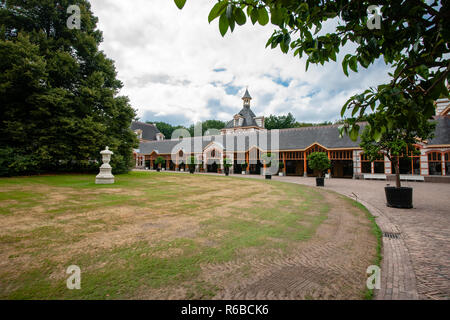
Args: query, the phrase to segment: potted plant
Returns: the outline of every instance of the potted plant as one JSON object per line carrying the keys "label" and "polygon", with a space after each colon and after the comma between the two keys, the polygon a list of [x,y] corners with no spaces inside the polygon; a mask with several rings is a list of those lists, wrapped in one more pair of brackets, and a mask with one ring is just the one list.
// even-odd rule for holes
{"label": "potted plant", "polygon": [[284,162],[282,161],[280,161],[279,164],[279,176],[283,176],[284,174],[283,170],[284,166]]}
{"label": "potted plant", "polygon": [[311,169],[316,170],[320,173],[318,177],[316,177],[316,186],[324,186],[324,181],[323,172],[331,166],[330,160],[325,152],[312,152],[308,157],[308,165]]}
{"label": "potted plant", "polygon": [[393,126],[381,132],[376,129],[386,115],[380,112],[368,115],[368,125],[365,127],[361,136],[361,146],[365,154],[372,161],[376,159],[381,154],[390,160],[395,173],[396,186],[386,186],[385,191],[387,206],[398,208],[413,208],[413,189],[410,187],[402,187],[400,179],[399,160],[402,156],[407,155],[411,152],[416,154],[418,153],[414,145],[418,143],[418,139],[425,140],[431,138],[434,130],[435,124],[417,113],[416,117],[417,123],[413,127],[408,124],[400,125],[396,128]]}
{"label": "potted plant", "polygon": [[247,161],[246,163],[245,161],[241,163],[241,168],[242,172],[240,172],[244,175],[246,174],[248,163],[247,165]]}
{"label": "potted plant", "polygon": [[197,163],[197,160],[195,156],[192,156],[188,158],[188,165],[190,174],[193,174],[195,172],[195,168]]}
{"label": "potted plant", "polygon": [[265,166],[264,172],[265,178],[266,179],[271,179],[272,175],[269,173],[267,173],[267,168],[270,168],[271,166],[271,153],[267,153],[262,156],[263,163]]}
{"label": "potted plant", "polygon": [[160,172],[161,168],[160,170],[160,166],[164,163],[165,163],[165,159],[162,156],[158,156],[155,160],[155,165],[156,163],[157,169],[156,167],[157,172]]}
{"label": "potted plant", "polygon": [[226,176],[230,175],[229,174],[229,171],[232,166],[232,162],[231,159],[227,158],[224,161],[224,171]]}

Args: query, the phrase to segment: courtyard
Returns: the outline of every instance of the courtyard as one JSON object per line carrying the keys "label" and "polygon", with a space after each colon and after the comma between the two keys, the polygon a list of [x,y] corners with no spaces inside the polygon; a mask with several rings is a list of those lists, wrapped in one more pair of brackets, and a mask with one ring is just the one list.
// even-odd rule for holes
{"label": "courtyard", "polygon": [[[450,245],[449,241],[450,233],[450,185],[446,183],[408,182],[402,182],[402,186],[413,187],[413,209],[399,209],[387,207],[384,187],[388,184],[392,185],[396,182],[343,179],[326,179],[324,190],[332,190],[362,203],[373,213],[378,215],[377,222],[383,232],[397,236],[395,238],[383,236],[383,253],[381,289],[377,294],[377,299],[450,299]],[[288,182],[310,186],[315,186],[315,178],[293,177],[282,177],[274,176],[275,180]],[[250,176],[254,178],[262,178],[255,176]]]}
{"label": "courtyard", "polygon": [[[0,298],[5,299],[355,299],[372,298],[372,293],[366,289],[366,270],[369,265],[380,264],[380,233],[368,211],[358,203],[333,191],[284,182],[200,174],[195,175],[161,172],[133,172],[117,176],[114,185],[95,185],[93,175],[57,175],[5,178],[0,179]],[[66,286],[66,268],[75,264],[81,268],[81,290],[69,290]]]}

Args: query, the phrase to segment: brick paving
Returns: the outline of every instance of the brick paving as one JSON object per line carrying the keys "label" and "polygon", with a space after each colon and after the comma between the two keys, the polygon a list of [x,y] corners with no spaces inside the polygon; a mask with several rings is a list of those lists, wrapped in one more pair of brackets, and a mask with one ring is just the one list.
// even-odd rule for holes
{"label": "brick paving", "polygon": [[[356,198],[369,209],[376,218],[377,223],[382,231],[394,233],[399,235],[398,239],[383,237],[383,258],[381,270],[381,289],[376,291],[376,299],[450,299],[450,184],[415,182],[404,182],[403,186],[413,187],[413,209],[398,209],[386,207],[384,188],[389,182],[383,181],[371,181],[344,179],[326,179],[325,184],[325,189],[332,190],[355,199]],[[315,186],[315,178],[293,177],[277,177],[273,180],[277,180]]]}
{"label": "brick paving", "polygon": [[[398,238],[383,237],[383,257],[381,269],[381,289],[375,291],[375,298],[380,300],[403,299],[419,299],[450,300],[450,184],[417,182],[402,182],[403,186],[413,187],[413,209],[397,209],[387,207],[384,191],[384,187],[391,182],[344,179],[325,179],[325,189],[334,191],[357,200],[367,207],[376,218],[377,223],[383,232],[394,233]],[[295,177],[291,176],[285,177],[273,176],[274,180],[315,186],[315,178]],[[231,176],[262,179],[262,176],[250,175],[233,175]]]}

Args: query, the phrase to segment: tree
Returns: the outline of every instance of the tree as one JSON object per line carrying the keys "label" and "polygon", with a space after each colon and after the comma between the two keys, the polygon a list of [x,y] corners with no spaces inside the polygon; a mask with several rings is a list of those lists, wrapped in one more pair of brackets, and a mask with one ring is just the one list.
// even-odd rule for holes
{"label": "tree", "polygon": [[330,125],[333,123],[329,121],[323,121],[325,122],[316,123],[300,122],[296,122],[294,126],[295,127],[306,127],[323,126]]}
{"label": "tree", "polygon": [[323,171],[329,168],[330,168],[331,164],[329,159],[326,153],[324,152],[312,152],[308,157],[308,165],[311,169],[320,171],[319,172],[319,177],[322,177]]}
{"label": "tree", "polygon": [[[113,61],[107,58],[98,48],[103,36],[96,27],[97,19],[90,10],[90,4],[85,0],[63,0],[59,1],[45,0],[0,0],[0,157],[7,169],[2,172],[7,175],[37,173],[45,171],[67,170],[74,171],[96,170],[101,162],[100,151],[109,146],[114,152],[111,162],[115,173],[127,171],[131,164],[133,147],[137,147],[137,139],[129,126],[136,113],[131,107],[128,98],[117,95],[123,83],[116,79],[116,73]],[[66,12],[68,5],[77,4],[81,10],[81,29],[68,29],[66,23],[69,16]]]}
{"label": "tree", "polygon": [[155,159],[155,164],[158,168],[160,167],[164,167],[165,161],[167,161],[163,158],[165,157],[159,156]]}
{"label": "tree", "polygon": [[265,118],[265,128],[269,130],[276,129],[280,129],[291,128],[295,127],[296,122],[295,119],[291,113],[289,113],[286,115],[279,116],[271,115],[269,117]]}
{"label": "tree", "polygon": [[382,133],[380,137],[376,139],[373,138],[374,135],[371,131],[378,127],[377,121],[383,121],[385,116],[380,113],[376,113],[368,116],[368,124],[363,131],[361,138],[361,146],[371,162],[373,161],[381,155],[382,156],[386,155],[391,162],[396,175],[396,187],[400,189],[401,185],[400,178],[399,161],[402,156],[407,156],[411,152],[415,152],[415,145],[418,141],[417,137],[421,137],[424,139],[429,139],[433,137],[433,132],[436,124],[422,115],[417,115],[420,126],[414,126],[414,127],[406,125],[402,128],[391,128]]}
{"label": "tree", "polygon": [[[435,113],[434,102],[440,95],[450,96],[445,84],[449,79],[450,25],[450,2],[437,0],[388,1],[376,0],[326,0],[322,1],[306,0],[286,0],[282,1],[266,0],[219,0],[212,8],[208,17],[209,23],[219,17],[219,31],[223,37],[228,30],[233,31],[236,25],[244,25],[248,17],[253,24],[266,25],[270,22],[277,27],[265,45],[272,48],[279,47],[283,53],[291,52],[300,58],[306,55],[306,70],[310,63],[322,65],[330,60],[337,61],[340,50],[348,43],[352,43],[355,48],[353,52],[346,54],[342,61],[343,72],[348,76],[348,68],[358,73],[358,66],[366,68],[382,57],[386,63],[393,68],[390,82],[367,90],[350,98],[342,108],[341,116],[351,111],[351,116],[341,128],[341,133],[346,133],[355,141],[359,134],[358,118],[372,110],[384,115],[370,133],[377,137],[389,128],[402,128],[402,122],[409,121],[418,126],[414,115],[419,113],[429,118]],[[329,32],[321,32],[323,23],[333,18],[337,22],[335,28]],[[175,0],[176,5],[181,9],[185,4],[186,0]],[[369,12],[375,13],[374,8],[379,8],[381,15],[369,16]],[[379,27],[372,22],[381,19]]]}
{"label": "tree", "polygon": [[223,163],[225,174],[228,175],[229,173],[230,168],[233,166],[233,163],[231,159],[227,158],[225,158]]}
{"label": "tree", "polygon": [[[212,129],[214,129],[219,130],[224,128],[226,124],[225,123],[225,122],[218,120],[208,120],[201,122],[202,128],[202,135],[205,135],[206,131]],[[194,124],[190,126],[188,130],[189,130],[190,134],[192,137],[195,136],[194,128]]]}
{"label": "tree", "polygon": [[164,134],[165,138],[167,139],[171,139],[172,133],[177,129],[186,129],[184,126],[180,125],[176,126],[172,126],[171,124],[164,122],[158,122],[146,121],[146,123],[150,123],[155,124],[159,131]]}

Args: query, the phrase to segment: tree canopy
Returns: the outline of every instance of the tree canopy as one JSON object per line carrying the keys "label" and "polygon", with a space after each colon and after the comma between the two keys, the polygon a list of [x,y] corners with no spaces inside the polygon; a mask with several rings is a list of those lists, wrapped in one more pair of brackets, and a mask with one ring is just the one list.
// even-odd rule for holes
{"label": "tree canopy", "polygon": [[[97,19],[90,10],[90,3],[85,0],[26,0],[1,0],[0,6],[0,161],[3,169],[2,173],[7,175],[37,173],[45,171],[63,171],[96,170],[101,163],[100,151],[108,145],[114,153],[111,162],[115,173],[127,171],[130,166],[133,147],[137,146],[137,138],[130,128],[131,121],[136,116],[127,97],[117,95],[122,84],[116,77],[116,72],[113,61],[107,58],[98,48],[103,35],[96,27]],[[78,5],[81,12],[81,29],[69,29],[67,25],[69,5]]]}
{"label": "tree canopy", "polygon": [[[219,130],[224,128],[226,124],[225,122],[218,120],[206,120],[201,123],[202,125],[202,135],[204,135],[207,130],[214,129]],[[191,136],[194,136],[194,124],[193,124],[189,127],[188,131],[190,132]]]}
{"label": "tree canopy", "polygon": [[283,115],[279,116],[271,115],[265,118],[265,128],[269,130],[275,129],[279,129],[292,128],[296,126],[296,122],[294,116],[290,113],[286,114],[288,115]]}
{"label": "tree canopy", "polygon": [[149,123],[155,124],[159,131],[164,134],[165,138],[167,139],[171,139],[172,133],[177,129],[188,129],[181,125],[175,126],[174,126],[168,123],[159,121],[159,122],[146,121]]}
{"label": "tree canopy", "polygon": [[399,165],[399,159],[402,157],[408,157],[411,152],[415,152],[416,148],[415,145],[419,142],[418,137],[424,140],[432,138],[434,134],[435,122],[431,121],[421,114],[417,115],[419,125],[414,127],[394,128],[388,129],[382,133],[380,137],[374,138],[374,135],[371,131],[378,127],[377,121],[383,121],[384,116],[380,112],[371,114],[367,118],[368,124],[362,132],[360,145],[371,162],[385,155],[391,161],[396,177],[396,186],[401,188]]}
{"label": "tree canopy", "polygon": [[[218,0],[212,8],[208,17],[209,22],[219,18],[219,30],[222,36],[250,20],[252,24],[267,25],[270,21],[276,29],[265,45],[274,48],[279,47],[283,53],[291,52],[299,58],[306,56],[306,70],[310,64],[323,64],[330,61],[337,61],[338,55],[343,48],[348,51],[351,46],[344,47],[348,44],[353,44],[355,50],[345,55],[342,60],[343,72],[348,76],[349,69],[357,73],[359,68],[367,68],[381,57],[393,70],[390,82],[367,90],[350,98],[342,108],[341,117],[349,111],[351,115],[340,130],[349,134],[353,141],[357,139],[359,132],[359,118],[370,112],[380,112],[383,116],[370,133],[377,140],[389,129],[407,126],[421,126],[414,115],[421,113],[428,119],[435,113],[434,101],[441,96],[450,96],[445,82],[449,80],[450,5],[448,1],[430,0],[395,1],[375,0],[326,0],[322,1],[308,0]],[[323,24],[333,18],[336,26],[329,32],[321,32]],[[176,5],[181,9],[187,0],[175,0]],[[380,25],[374,27],[372,22],[380,17]],[[378,10],[381,15],[370,16]]]}
{"label": "tree canopy", "polygon": [[308,158],[308,165],[311,169],[319,171],[319,176],[321,177],[323,173],[323,171],[331,167],[331,162],[325,152],[312,152],[312,153],[308,155],[307,160]]}

